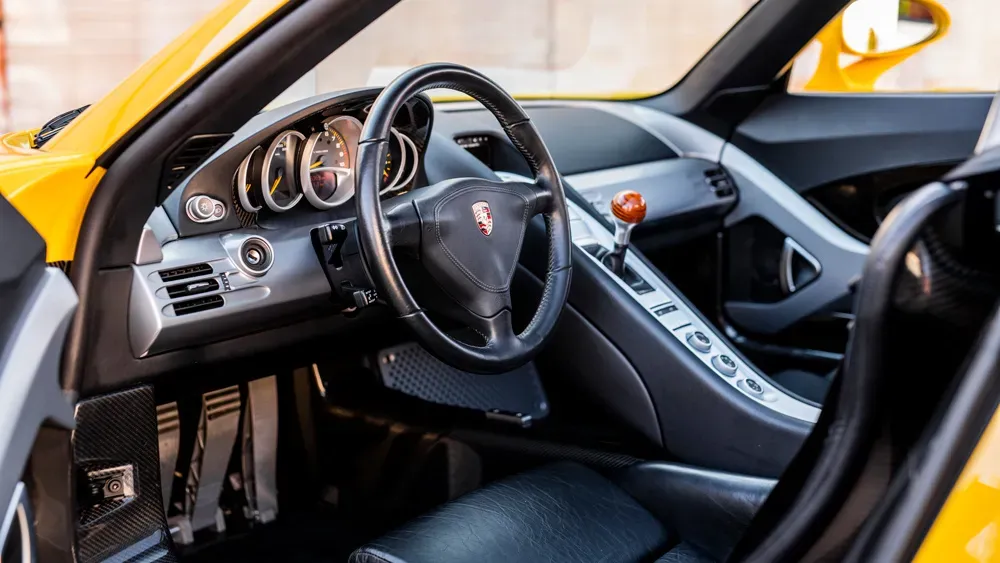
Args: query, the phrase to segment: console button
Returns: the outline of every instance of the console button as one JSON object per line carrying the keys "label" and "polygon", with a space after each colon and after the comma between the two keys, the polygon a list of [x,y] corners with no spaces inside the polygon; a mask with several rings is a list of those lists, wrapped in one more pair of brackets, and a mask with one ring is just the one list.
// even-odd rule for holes
{"label": "console button", "polygon": [[691,347],[700,352],[707,352],[711,349],[712,343],[710,338],[700,331],[695,331],[687,334],[687,341]]}
{"label": "console button", "polygon": [[737,366],[736,362],[726,355],[719,355],[712,358],[712,365],[722,374],[730,377],[735,375],[737,371]]}
{"label": "console button", "polygon": [[748,394],[759,397],[764,394],[764,389],[756,380],[748,378],[738,382],[738,386]]}

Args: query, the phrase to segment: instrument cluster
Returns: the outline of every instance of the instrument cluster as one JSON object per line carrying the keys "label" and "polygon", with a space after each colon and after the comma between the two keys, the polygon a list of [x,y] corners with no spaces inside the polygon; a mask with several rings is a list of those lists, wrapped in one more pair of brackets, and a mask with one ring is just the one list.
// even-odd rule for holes
{"label": "instrument cluster", "polygon": [[[284,130],[276,135],[270,143],[256,146],[245,157],[234,175],[234,190],[240,205],[247,213],[257,213],[266,208],[273,213],[282,213],[294,208],[304,199],[313,207],[320,210],[332,209],[349,201],[354,196],[356,180],[354,167],[363,122],[351,115],[336,115],[310,126]],[[393,127],[390,147],[382,173],[382,195],[400,192],[410,187],[416,175],[420,156],[416,145],[409,136]]]}

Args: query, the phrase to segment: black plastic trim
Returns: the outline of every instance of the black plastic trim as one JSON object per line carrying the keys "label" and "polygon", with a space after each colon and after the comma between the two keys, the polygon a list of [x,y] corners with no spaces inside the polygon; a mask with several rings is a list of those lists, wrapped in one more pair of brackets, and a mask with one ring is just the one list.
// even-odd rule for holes
{"label": "black plastic trim", "polygon": [[731,142],[752,157],[798,192],[802,193],[837,180],[880,171],[929,164],[957,164],[971,156],[981,131],[993,94],[929,94],[869,95],[850,94],[806,95],[781,94],[770,97],[736,129]]}

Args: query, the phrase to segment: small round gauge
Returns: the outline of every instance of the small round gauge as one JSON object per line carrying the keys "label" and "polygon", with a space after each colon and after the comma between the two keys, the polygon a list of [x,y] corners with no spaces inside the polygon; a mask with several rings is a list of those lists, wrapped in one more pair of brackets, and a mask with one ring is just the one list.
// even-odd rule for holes
{"label": "small round gauge", "polygon": [[234,189],[236,193],[240,204],[243,209],[250,213],[255,213],[261,209],[261,201],[256,191],[252,189],[253,182],[252,177],[253,171],[258,170],[263,158],[263,150],[259,145],[252,150],[242,162],[237,170],[234,182]]}
{"label": "small round gauge", "polygon": [[284,212],[294,207],[302,197],[297,176],[295,172],[296,157],[301,143],[305,141],[305,136],[296,131],[285,131],[278,135],[266,151],[263,160],[261,176],[261,190],[260,194],[267,207],[276,212]]}
{"label": "small round gauge", "polygon": [[322,130],[310,135],[303,149],[303,156],[300,162],[300,180],[305,197],[315,208],[328,209],[346,202],[355,193],[355,184],[352,159],[355,155],[362,126],[361,122],[351,116],[340,116],[324,123]]}

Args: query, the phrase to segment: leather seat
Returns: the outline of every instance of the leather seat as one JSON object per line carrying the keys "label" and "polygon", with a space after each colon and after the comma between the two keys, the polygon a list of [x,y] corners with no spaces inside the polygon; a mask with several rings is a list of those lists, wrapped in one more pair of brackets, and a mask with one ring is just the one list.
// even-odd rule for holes
{"label": "leather seat", "polygon": [[513,563],[517,562],[576,563],[588,562],[617,563],[649,562],[666,563],[699,563],[723,560],[736,543],[776,481],[703,470],[668,463],[643,463],[605,477],[577,463],[560,462],[498,481],[444,505],[351,554],[351,563]]}

